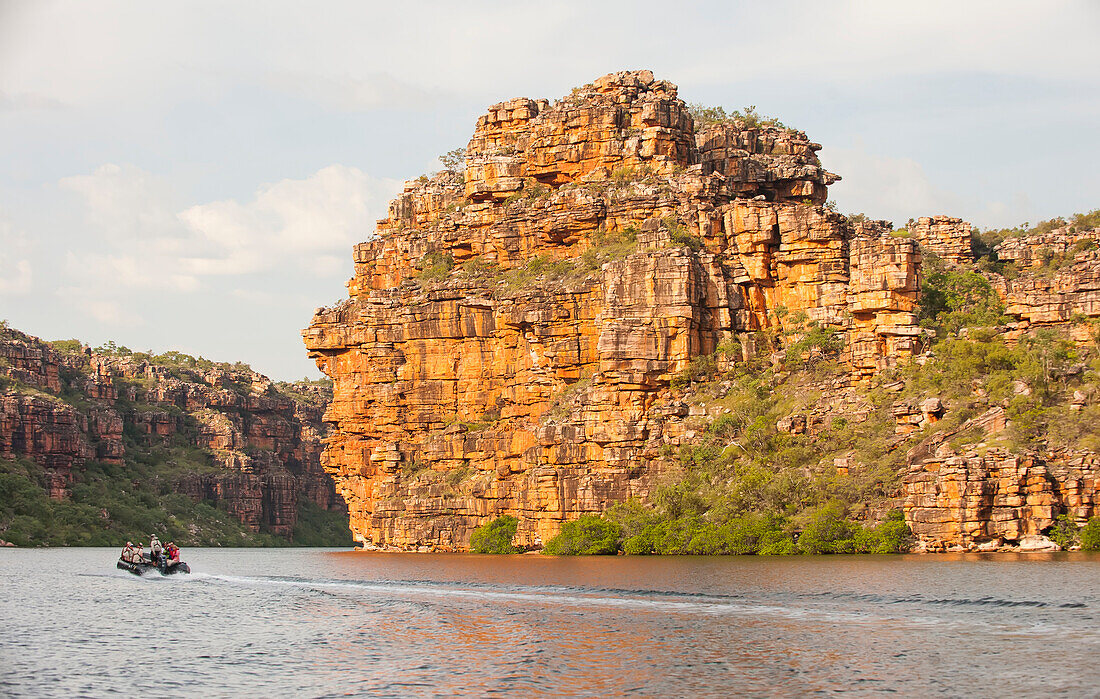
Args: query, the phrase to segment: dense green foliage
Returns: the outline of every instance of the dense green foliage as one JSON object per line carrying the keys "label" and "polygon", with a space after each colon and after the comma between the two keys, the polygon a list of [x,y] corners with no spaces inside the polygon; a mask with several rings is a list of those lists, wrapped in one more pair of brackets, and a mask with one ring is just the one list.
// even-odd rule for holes
{"label": "dense green foliage", "polygon": [[1055,524],[1048,533],[1050,539],[1064,548],[1068,548],[1078,544],[1082,550],[1093,551],[1100,551],[1100,517],[1094,517],[1088,520],[1083,527],[1079,527],[1066,515],[1060,515],[1056,520]]}
{"label": "dense green foliage", "polygon": [[1054,524],[1051,528],[1047,535],[1051,540],[1063,548],[1068,548],[1080,543],[1080,528],[1072,521],[1068,515],[1062,514],[1057,517]]}
{"label": "dense green foliage", "polygon": [[1004,308],[988,279],[975,271],[962,271],[946,268],[940,259],[929,253],[924,264],[921,300],[921,317],[923,325],[949,333],[955,333],[964,327],[996,325],[1005,321],[1003,314]]}
{"label": "dense green foliage", "polygon": [[558,535],[546,543],[542,553],[550,555],[614,555],[618,551],[621,532],[621,528],[618,524],[596,515],[584,515],[576,520],[564,523]]}
{"label": "dense green foliage", "polygon": [[1080,531],[1080,545],[1083,550],[1094,551],[1100,551],[1100,517],[1092,517]]}
{"label": "dense green foliage", "polygon": [[719,521],[709,521],[704,515],[694,514],[673,518],[665,517],[657,510],[632,501],[615,506],[603,517],[589,515],[564,525],[560,534],[547,544],[543,552],[552,555],[582,555],[611,554],[621,551],[629,555],[782,555],[840,553],[896,553],[906,546],[910,533],[899,512],[894,512],[878,527],[868,527],[850,521],[843,503],[832,502],[799,518],[785,518],[756,513],[749,513]]}
{"label": "dense green foliage", "polygon": [[518,521],[515,517],[508,515],[503,515],[475,529],[471,536],[470,543],[470,550],[475,553],[492,554],[503,554],[518,553],[518,549],[511,544],[517,530]]}
{"label": "dense green foliage", "polygon": [[[1008,321],[1003,315],[1003,306],[987,279],[978,273],[948,270],[934,257],[926,261],[921,308],[921,324],[938,332],[932,350],[935,360],[923,366],[911,366],[897,373],[905,380],[905,390],[898,398],[938,396],[948,405],[947,418],[935,427],[939,430],[952,429],[991,406],[1005,405],[1010,426],[998,439],[1011,450],[1058,448],[1100,449],[1100,438],[1095,427],[1100,421],[1100,408],[1091,403],[1078,410],[1071,409],[1067,399],[1075,389],[1089,394],[1100,389],[1100,362],[1095,347],[1079,346],[1051,328],[1035,330],[1011,344],[993,327]],[[960,435],[960,441],[976,435]]]}
{"label": "dense green foliage", "polygon": [[352,547],[355,543],[350,532],[347,515],[342,511],[329,511],[304,498],[299,500],[297,512],[298,518],[291,537],[292,545],[310,547]]}
{"label": "dense green foliage", "polygon": [[[159,463],[153,465],[134,460],[124,467],[92,461],[79,471],[69,499],[58,501],[48,498],[43,470],[29,459],[19,459],[14,461],[0,460],[0,538],[20,546],[121,546],[128,540],[147,539],[153,532],[164,541],[173,540],[182,546],[286,546],[291,542],[268,531],[253,532],[222,508],[173,492],[175,480],[171,471]],[[299,519],[292,538],[294,546],[352,546],[345,515],[340,512],[328,512],[305,500],[299,503]]]}
{"label": "dense green foliage", "polygon": [[269,533],[254,533],[226,512],[206,502],[196,502],[185,496],[171,492],[168,482],[152,469],[139,466],[121,467],[89,461],[72,488],[72,497],[61,502],[48,498],[42,471],[35,463],[23,459],[15,461],[0,461],[0,538],[21,546],[121,546],[128,540],[146,539],[155,532],[163,541],[173,540],[182,546],[286,546],[286,540]]}

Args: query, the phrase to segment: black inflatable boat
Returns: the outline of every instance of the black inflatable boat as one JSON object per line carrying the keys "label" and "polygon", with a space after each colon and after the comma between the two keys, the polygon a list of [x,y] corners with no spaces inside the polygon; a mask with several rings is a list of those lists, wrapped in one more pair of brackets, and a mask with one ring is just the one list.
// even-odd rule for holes
{"label": "black inflatable boat", "polygon": [[119,569],[126,570],[134,574],[139,576],[151,571],[157,571],[162,575],[168,575],[181,573],[189,574],[191,571],[187,563],[180,561],[170,562],[162,556],[160,562],[155,562],[146,558],[141,562],[131,562],[123,561],[120,557],[116,567]]}

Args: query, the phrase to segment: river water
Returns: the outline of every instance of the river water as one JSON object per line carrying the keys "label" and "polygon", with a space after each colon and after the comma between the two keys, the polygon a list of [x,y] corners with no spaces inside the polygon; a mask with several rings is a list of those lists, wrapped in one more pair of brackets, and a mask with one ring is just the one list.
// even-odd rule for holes
{"label": "river water", "polygon": [[695,696],[901,693],[910,696],[1100,696],[1100,554],[669,558],[647,557],[565,558],[428,554],[386,554],[310,549],[185,549],[191,576],[137,577],[114,568],[118,552],[112,549],[0,550],[0,696],[102,696],[119,692],[141,696],[488,696]]}

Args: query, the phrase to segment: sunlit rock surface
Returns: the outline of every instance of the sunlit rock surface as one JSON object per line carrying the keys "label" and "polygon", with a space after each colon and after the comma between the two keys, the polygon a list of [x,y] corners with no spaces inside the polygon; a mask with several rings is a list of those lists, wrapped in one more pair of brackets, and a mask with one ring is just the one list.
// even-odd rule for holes
{"label": "sunlit rock surface", "polygon": [[915,240],[892,236],[885,225],[856,225],[822,205],[835,176],[820,167],[818,146],[797,130],[735,122],[697,129],[674,85],[643,71],[609,74],[557,101],[518,99],[495,105],[479,120],[465,153],[465,172],[445,172],[408,183],[371,240],[356,246],[348,300],[317,312],[303,336],[311,355],[336,384],[326,417],[335,427],[323,460],[350,508],[352,532],[359,541],[383,547],[463,549],[473,528],[503,513],[519,516],[518,544],[536,546],[557,532],[561,522],[633,497],[646,498],[664,468],[662,454],[692,440],[687,407],[670,387],[671,378],[697,357],[744,336],[741,353],[755,352],[749,333],[807,318],[843,332],[851,382],[863,381],[881,368],[909,360],[923,335],[916,323],[921,255]]}

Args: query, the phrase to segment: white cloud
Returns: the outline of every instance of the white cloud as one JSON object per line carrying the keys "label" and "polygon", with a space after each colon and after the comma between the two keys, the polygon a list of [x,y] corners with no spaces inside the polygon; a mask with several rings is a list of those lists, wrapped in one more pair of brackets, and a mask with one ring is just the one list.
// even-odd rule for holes
{"label": "white cloud", "polygon": [[836,201],[841,210],[849,213],[866,212],[873,218],[889,218],[898,226],[903,226],[908,218],[928,215],[951,214],[961,208],[962,202],[958,197],[933,185],[920,163],[910,158],[901,158],[868,153],[860,144],[853,148],[824,148],[820,154],[823,164],[830,170],[842,175],[842,180],[830,187],[830,197]]}
{"label": "white cloud", "polygon": [[255,272],[283,263],[314,274],[332,271],[335,251],[346,255],[351,245],[366,238],[386,209],[387,203],[400,189],[401,183],[395,180],[374,178],[355,168],[332,164],[303,180],[286,180],[261,186],[252,201],[243,204],[232,199],[190,207],[179,214],[179,219],[211,248],[216,254],[183,258],[184,268],[195,274],[229,274]]}
{"label": "white cloud", "polygon": [[32,248],[30,240],[23,232],[15,230],[11,223],[0,212],[0,295],[21,296],[31,293],[33,279],[31,262],[29,258]]}
{"label": "white cloud", "polygon": [[43,110],[59,109],[64,106],[60,101],[43,95],[32,93],[26,93],[8,94],[0,91],[0,111]]}
{"label": "white cloud", "polygon": [[[368,237],[376,220],[384,215],[389,199],[401,189],[400,181],[375,178],[353,167],[330,165],[303,179],[288,179],[260,186],[250,201],[228,199],[180,208],[164,180],[133,165],[105,164],[91,174],[63,178],[58,186],[77,195],[83,204],[85,225],[96,244],[91,249],[67,252],[62,267],[65,295],[79,298],[89,313],[106,324],[131,323],[135,320],[125,312],[127,297],[143,290],[190,294],[202,290],[202,277],[243,275],[274,271],[287,278],[306,276],[331,277],[349,262],[351,245]],[[15,291],[23,287],[13,282],[9,286]]]}
{"label": "white cloud", "polygon": [[160,247],[170,246],[185,233],[176,220],[175,196],[168,181],[131,164],[106,163],[97,168],[93,173],[62,178],[57,184],[62,190],[75,193],[82,199],[86,223],[114,243],[127,247],[133,244],[148,241]]}
{"label": "white cloud", "polygon": [[[225,348],[247,314],[270,313],[271,342],[238,345],[250,354],[301,358],[295,332],[312,307],[342,295],[351,244],[367,237],[398,184],[330,163],[343,161],[380,174],[411,175],[437,167],[426,158],[463,142],[483,106],[519,95],[554,98],[608,71],[641,67],[680,84],[685,100],[767,105],[770,89],[785,96],[780,118],[790,118],[826,144],[825,163],[846,177],[831,189],[843,209],[904,222],[908,216],[941,212],[970,218],[982,226],[1036,219],[1023,188],[1046,217],[1094,205],[1096,146],[1088,127],[1096,121],[1100,81],[1094,39],[1100,3],[1063,0],[929,0],[920,3],[856,2],[689,3],[676,7],[678,22],[654,31],[654,17],[667,17],[667,3],[639,0],[633,4],[554,0],[537,3],[371,3],[337,0],[318,8],[285,0],[265,1],[262,12],[247,3],[17,2],[0,2],[0,115],[9,138],[0,198],[33,241],[32,249],[0,246],[0,294],[31,293],[15,305],[29,317],[54,317],[59,337],[91,317],[102,323],[132,323],[143,306],[173,319],[142,327],[179,347],[179,337]],[[49,308],[38,303],[54,288],[66,287],[75,300]],[[253,306],[234,289],[278,294],[268,307]],[[61,180],[62,195],[51,187],[62,174],[88,171],[92,163],[130,161]],[[922,143],[898,126],[908,120],[929,125]],[[888,150],[878,154],[851,144],[856,132]],[[288,286],[303,298],[284,298]]]}
{"label": "white cloud", "polygon": [[0,257],[0,294],[7,295],[25,295],[30,293],[32,282],[32,274],[30,262],[26,259],[14,260],[10,262]]}
{"label": "white cloud", "polygon": [[444,98],[446,92],[430,89],[397,79],[390,74],[379,72],[369,72],[357,77],[348,74],[330,75],[315,73],[276,71],[267,75],[265,82],[275,89],[301,95],[315,102],[335,110],[352,112],[379,109],[420,109],[429,107]]}
{"label": "white cloud", "polygon": [[66,256],[64,270],[69,280],[82,280],[84,288],[94,292],[149,289],[179,292],[191,292],[199,289],[199,281],[192,275],[180,274],[172,271],[173,263],[171,259],[152,257],[143,257],[127,254],[103,254],[92,252],[84,252],[78,255],[70,251]]}
{"label": "white cloud", "polygon": [[978,201],[934,185],[921,163],[911,158],[890,156],[870,153],[860,142],[851,148],[830,147],[822,149],[820,156],[825,167],[842,175],[842,180],[830,187],[830,198],[836,201],[841,211],[848,213],[864,212],[873,218],[885,218],[901,228],[909,218],[942,214],[963,218],[982,227],[1010,227],[1028,219],[1032,212],[1031,203],[1025,193],[1018,193],[1009,201],[986,200]]}
{"label": "white cloud", "polygon": [[104,325],[116,327],[132,327],[142,324],[141,320],[136,314],[125,311],[119,301],[91,296],[86,288],[79,286],[62,286],[56,290],[55,296],[63,302],[65,306],[70,306],[89,316],[99,323]]}
{"label": "white cloud", "polygon": [[[775,2],[746,15],[745,24],[736,41],[701,42],[682,76],[706,82],[727,82],[738,79],[768,79],[811,78],[834,82],[862,82],[873,78],[967,72],[1087,81],[1095,85],[1097,62],[1091,36],[1100,14],[1094,4],[1066,1],[1037,3],[1026,0],[928,0],[918,3],[882,2],[878,0],[849,0],[843,3],[810,3]],[[721,31],[724,22],[719,21],[701,31]],[[730,10],[717,10],[717,17],[724,18]]]}

